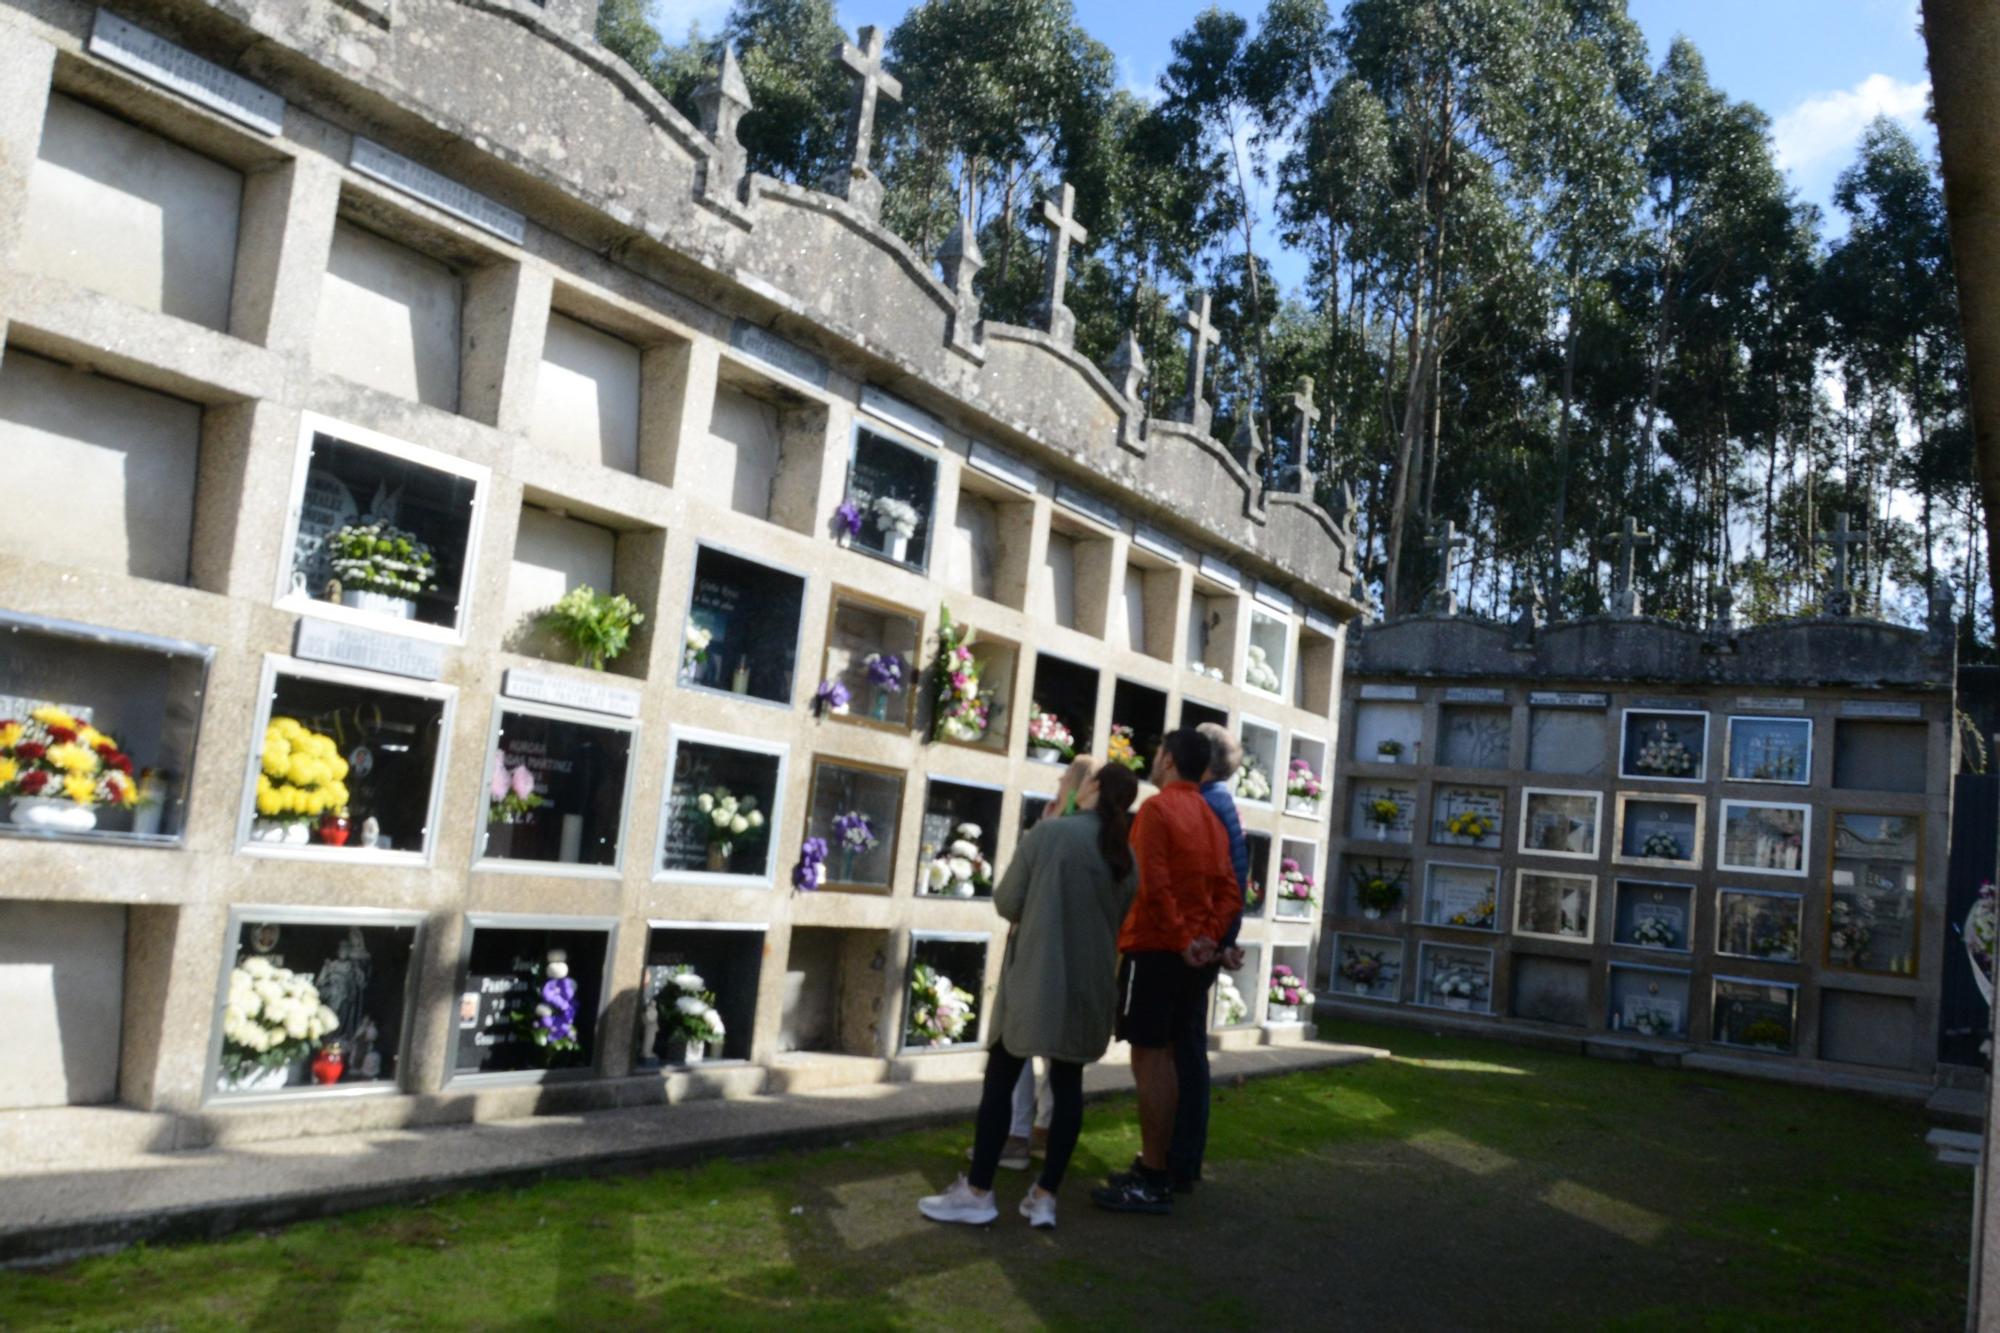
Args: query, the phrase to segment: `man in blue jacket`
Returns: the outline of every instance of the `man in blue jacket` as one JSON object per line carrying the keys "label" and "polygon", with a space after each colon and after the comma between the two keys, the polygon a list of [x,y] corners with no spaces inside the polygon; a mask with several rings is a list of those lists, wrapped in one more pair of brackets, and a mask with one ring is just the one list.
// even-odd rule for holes
{"label": "man in blue jacket", "polygon": [[[1207,1024],[1208,1004],[1200,1007],[1201,1020],[1176,1033],[1175,1052],[1178,1092],[1175,1126],[1168,1154],[1168,1169],[1176,1193],[1191,1193],[1201,1176],[1208,1126],[1210,1089]],[[1249,880],[1249,852],[1229,785],[1243,758],[1240,742],[1225,726],[1206,722],[1197,729],[1211,744],[1211,762],[1200,784],[1201,792],[1228,835],[1230,857],[1240,894],[1247,896]],[[1240,969],[1245,956],[1236,942],[1241,923],[1241,909],[1219,943],[1218,961],[1205,969],[1205,988],[1212,987],[1221,968]]]}

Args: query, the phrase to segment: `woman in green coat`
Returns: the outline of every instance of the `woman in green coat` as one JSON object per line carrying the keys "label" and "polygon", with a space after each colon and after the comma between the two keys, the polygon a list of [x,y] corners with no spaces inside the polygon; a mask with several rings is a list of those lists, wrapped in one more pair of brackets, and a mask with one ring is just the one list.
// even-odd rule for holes
{"label": "woman in green coat", "polygon": [[1041,1176],[1019,1207],[1034,1227],[1055,1227],[1055,1195],[1081,1130],[1083,1066],[1100,1058],[1111,1040],[1116,1002],[1117,933],[1135,893],[1136,877],[1129,845],[1130,811],[1138,790],[1137,778],[1123,766],[1107,765],[1085,781],[1077,795],[1077,815],[1040,821],[1022,840],[993,894],[996,911],[1013,923],[990,1027],[992,1039],[976,1126],[973,1167],[944,1193],[919,1200],[920,1212],[934,1220],[984,1225],[998,1218],[991,1186],[1010,1123],[1012,1092],[1025,1064],[1036,1055],[1046,1059],[1054,1106]]}

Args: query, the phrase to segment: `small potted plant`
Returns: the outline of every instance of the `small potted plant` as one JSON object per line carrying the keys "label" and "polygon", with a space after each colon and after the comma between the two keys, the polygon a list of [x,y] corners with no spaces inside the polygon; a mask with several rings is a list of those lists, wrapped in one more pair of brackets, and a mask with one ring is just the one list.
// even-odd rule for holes
{"label": "small potted plant", "polygon": [[1267,1022],[1274,1024],[1302,1023],[1305,1011],[1314,1003],[1314,996],[1305,986],[1305,980],[1287,965],[1274,963],[1267,1001]]}
{"label": "small potted plant", "polygon": [[1290,763],[1287,781],[1287,812],[1310,817],[1317,815],[1323,788],[1322,781],[1303,757],[1293,757]]}
{"label": "small potted plant", "polygon": [[1133,729],[1129,726],[1115,723],[1111,726],[1107,749],[1107,762],[1118,764],[1143,777],[1148,769],[1147,760],[1135,749]]}
{"label": "small potted plant", "polygon": [[1280,919],[1308,919],[1316,902],[1315,881],[1294,858],[1286,857],[1282,859],[1277,894],[1275,914]]}
{"label": "small potted plant", "polygon": [[1366,918],[1371,920],[1378,919],[1399,906],[1404,896],[1404,888],[1400,878],[1383,875],[1378,871],[1357,868],[1353,873],[1356,896]]}
{"label": "small potted plant", "polygon": [[665,1060],[670,1065],[695,1066],[704,1061],[711,1046],[719,1045],[726,1037],[725,1025],[716,1007],[717,996],[706,988],[706,982],[692,966],[682,965],[672,969],[655,1002],[661,1031],[666,1043]]}
{"label": "small potted plant", "polygon": [[925,862],[919,891],[928,896],[967,898],[990,895],[993,883],[992,867],[977,844],[983,832],[978,824],[963,821],[954,828],[952,838],[943,851]]}
{"label": "small potted plant", "polygon": [[540,616],[541,626],[567,642],[577,655],[577,665],[600,671],[627,650],[633,630],[644,622],[645,616],[624,595],[599,593],[586,584],[573,589]]}
{"label": "small potted plant", "polygon": [[272,1091],[305,1081],[307,1061],[321,1041],[339,1028],[339,1018],[322,1001],[310,977],[275,965],[262,956],[250,955],[233,967],[221,1020],[223,1041],[217,1089],[224,1092]]}
{"label": "small potted plant", "polygon": [[1074,758],[1074,736],[1059,717],[1035,704],[1028,731],[1028,757],[1033,761],[1052,765],[1066,763]]}
{"label": "small potted plant", "polygon": [[876,498],[871,507],[871,511],[884,540],[884,553],[894,562],[907,563],[908,544],[915,534],[919,523],[918,511],[910,503],[892,496],[884,495]]}
{"label": "small potted plant", "polygon": [[698,793],[694,798],[694,813],[704,824],[707,836],[707,870],[712,873],[728,873],[733,852],[739,844],[753,841],[763,833],[765,819],[755,796],[738,796],[724,785]]}
{"label": "small potted plant", "polygon": [[334,531],[324,541],[333,583],[337,587],[339,604],[359,610],[398,619],[414,619],[417,595],[438,592],[436,557],[429,547],[407,531],[379,521],[366,524],[348,524]]}
{"label": "small potted plant", "polygon": [[1368,951],[1346,945],[1340,967],[1340,976],[1348,983],[1352,993],[1361,996],[1370,996],[1374,985],[1380,980],[1385,964],[1384,955],[1379,951]]}
{"label": "small potted plant", "polygon": [[948,976],[920,962],[913,968],[910,999],[910,1014],[906,1044],[933,1048],[953,1045],[964,1040],[975,1019],[975,996],[957,987]]}
{"label": "small potted plant", "polygon": [[99,807],[131,809],[139,805],[140,789],[132,774],[132,762],[108,735],[53,704],[33,708],[25,719],[0,719],[0,797],[9,798],[9,818],[16,826],[62,833],[83,833],[96,828]]}
{"label": "small potted plant", "polygon": [[1404,752],[1405,748],[1403,742],[1396,740],[1384,740],[1377,743],[1376,751],[1379,763],[1395,764],[1400,762],[1400,757]]}
{"label": "small potted plant", "polygon": [[1238,799],[1249,802],[1268,803],[1271,796],[1271,782],[1254,755],[1246,752],[1232,780],[1232,791]]}

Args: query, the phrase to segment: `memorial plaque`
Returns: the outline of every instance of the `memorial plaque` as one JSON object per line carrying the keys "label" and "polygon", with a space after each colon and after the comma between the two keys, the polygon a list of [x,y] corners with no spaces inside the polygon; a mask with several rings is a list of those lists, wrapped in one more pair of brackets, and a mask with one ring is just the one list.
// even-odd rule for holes
{"label": "memorial plaque", "polygon": [[1642,797],[1620,793],[1618,804],[1617,856],[1619,860],[1693,866],[1701,862],[1704,806],[1700,799],[1679,800],[1660,797]]}
{"label": "memorial plaque", "polygon": [[509,667],[503,674],[502,694],[513,698],[545,703],[628,718],[637,718],[641,705],[641,692],[611,685],[577,680]]}
{"label": "memorial plaque", "polygon": [[483,1072],[517,1067],[522,1049],[533,1044],[515,1025],[511,1016],[517,1011],[532,1011],[539,983],[531,974],[507,972],[495,974],[467,973],[459,1004],[456,1068],[461,1072]]}
{"label": "memorial plaque", "polygon": [[1728,719],[1727,742],[1727,778],[1736,781],[1805,785],[1811,781],[1813,723],[1805,718],[1739,717]]}
{"label": "memorial plaque", "polygon": [[1440,786],[1434,794],[1430,839],[1435,844],[1498,849],[1502,846],[1503,834],[1504,793],[1501,789],[1454,786]]}
{"label": "memorial plaque", "polygon": [[1550,691],[1536,691],[1529,694],[1529,703],[1534,707],[1591,709],[1608,708],[1609,695],[1601,693]]}
{"label": "memorial plaque", "polygon": [[1413,788],[1378,784],[1355,783],[1351,788],[1350,837],[1409,842],[1413,840],[1415,816],[1415,793]]}
{"label": "memorial plaque", "polygon": [[1519,935],[1553,939],[1588,942],[1594,934],[1594,911],[1597,880],[1592,876],[1574,875],[1524,869],[1517,872],[1514,932]]}
{"label": "memorial plaque", "polygon": [[1273,609],[1286,614],[1291,614],[1295,609],[1294,599],[1280,589],[1270,584],[1260,581],[1255,586],[1254,596],[1256,600]]}
{"label": "memorial plaque", "polygon": [[920,408],[886,393],[872,385],[863,385],[859,404],[866,410],[898,426],[907,434],[932,445],[941,446],[944,441],[944,428],[937,418]]}
{"label": "memorial plaque", "polygon": [[1140,548],[1169,561],[1178,563],[1186,555],[1182,544],[1161,532],[1144,524],[1136,524],[1133,535],[1133,543]]}
{"label": "memorial plaque", "polygon": [[366,138],[354,138],[349,165],[353,170],[431,205],[459,219],[519,246],[525,239],[525,216],[442,174],[425,167]]}
{"label": "memorial plaque", "polygon": [[1535,706],[1531,708],[1527,767],[1534,772],[1595,776],[1603,773],[1607,767],[1608,714],[1596,709]]}
{"label": "memorial plaque", "polygon": [[1924,717],[1923,705],[1917,702],[1883,701],[1863,701],[1852,700],[1841,703],[1840,714],[1845,717],[1868,718],[1917,719]]}
{"label": "memorial plaque", "polygon": [[1427,924],[1488,931],[1497,931],[1498,868],[1433,862],[1426,866],[1422,920]]}
{"label": "memorial plaque", "polygon": [[281,133],[286,104],[282,97],[104,9],[97,10],[88,49],[93,54],[268,136]]}
{"label": "memorial plaque", "polygon": [[1720,955],[1751,958],[1774,963],[1798,962],[1803,900],[1799,894],[1724,888],[1717,892],[1716,952]]}
{"label": "memorial plaque", "polygon": [[1479,703],[1448,704],[1440,709],[1438,763],[1447,767],[1478,769],[1502,769],[1508,767],[1511,738],[1512,709]]}
{"label": "memorial plaque", "polygon": [[1419,947],[1417,998],[1421,1004],[1464,1012],[1491,1012],[1492,951],[1484,949],[1470,949],[1424,942]]}
{"label": "memorial plaque", "polygon": [[1058,484],[1055,497],[1057,503],[1101,525],[1114,530],[1121,530],[1122,524],[1118,512],[1111,504],[1087,493],[1064,484]]}
{"label": "memorial plaque", "polygon": [[1793,1052],[1797,992],[1794,986],[1718,976],[1714,981],[1712,1012],[1712,1038],[1716,1043],[1787,1054]]}
{"label": "memorial plaque", "polygon": [[444,647],[439,644],[373,630],[302,617],[295,632],[294,655],[301,659],[392,674],[415,679],[438,680],[442,674]]}
{"label": "memorial plaque", "polygon": [[1748,710],[1770,712],[1803,712],[1806,707],[1806,700],[1801,697],[1764,698],[1745,696],[1737,698],[1737,706]]}
{"label": "memorial plaque", "polygon": [[1698,712],[1704,708],[1701,700],[1686,698],[1654,698],[1638,698],[1633,701],[1632,708],[1642,710],[1658,710]]}
{"label": "memorial plaque", "polygon": [[1724,800],[1721,804],[1722,832],[1718,868],[1803,876],[1806,872],[1804,860],[1810,813],[1806,806]]}
{"label": "memorial plaque", "polygon": [[980,441],[974,440],[969,447],[968,462],[972,468],[1025,493],[1032,494],[1038,489],[1040,478],[1034,469],[1016,458]]}
{"label": "memorial plaque", "polygon": [[1687,885],[1621,880],[1617,884],[1613,937],[1615,943],[1629,947],[1681,952],[1690,951],[1692,935],[1691,915],[1693,890]]}
{"label": "memorial plaque", "polygon": [[1561,791],[1527,788],[1522,791],[1523,813],[1519,850],[1543,855],[1593,859],[1597,855],[1602,799],[1597,793]]}
{"label": "memorial plaque", "polygon": [[1203,555],[1199,563],[1200,572],[1205,576],[1232,589],[1240,589],[1242,585],[1241,575],[1231,566],[1213,556]]}
{"label": "memorial plaque", "polygon": [[1391,701],[1414,701],[1418,697],[1416,685],[1362,684],[1359,688],[1359,698],[1366,700]]}
{"label": "memorial plaque", "polygon": [[1502,688],[1476,687],[1447,687],[1443,694],[1444,701],[1454,703],[1489,704],[1505,704],[1507,700],[1507,691]]}
{"label": "memorial plaque", "polygon": [[828,364],[823,358],[747,320],[737,319],[732,326],[729,341],[733,349],[773,369],[822,391],[826,389],[829,377]]}

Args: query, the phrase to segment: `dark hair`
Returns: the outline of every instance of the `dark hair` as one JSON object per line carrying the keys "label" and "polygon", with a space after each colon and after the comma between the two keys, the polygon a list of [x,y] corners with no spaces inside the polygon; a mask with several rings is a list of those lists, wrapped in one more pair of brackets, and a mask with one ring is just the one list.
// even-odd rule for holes
{"label": "dark hair", "polygon": [[1192,727],[1182,727],[1167,734],[1163,741],[1164,747],[1172,758],[1181,778],[1198,783],[1203,780],[1212,759],[1213,747],[1208,739]]}
{"label": "dark hair", "polygon": [[1134,860],[1129,841],[1132,806],[1138,794],[1138,779],[1128,768],[1117,764],[1105,764],[1095,773],[1099,786],[1096,812],[1099,817],[1098,848],[1115,880],[1123,880],[1132,869]]}

